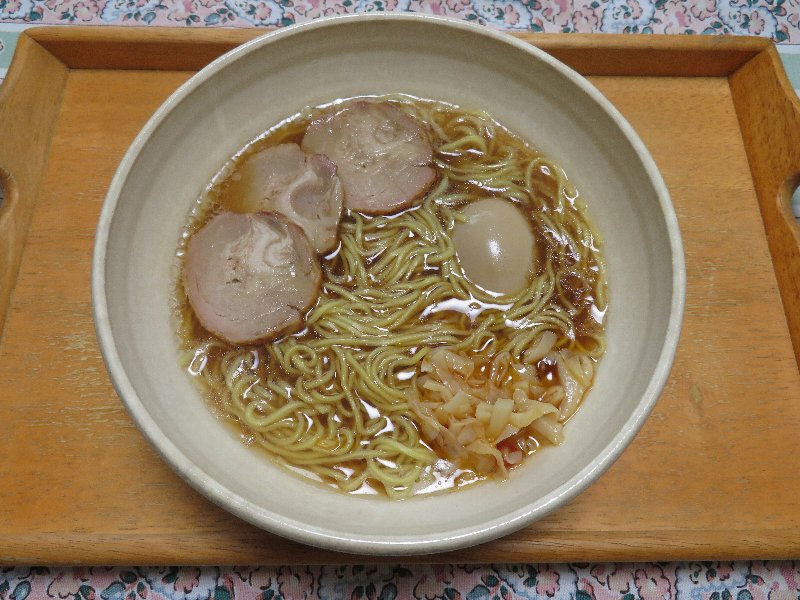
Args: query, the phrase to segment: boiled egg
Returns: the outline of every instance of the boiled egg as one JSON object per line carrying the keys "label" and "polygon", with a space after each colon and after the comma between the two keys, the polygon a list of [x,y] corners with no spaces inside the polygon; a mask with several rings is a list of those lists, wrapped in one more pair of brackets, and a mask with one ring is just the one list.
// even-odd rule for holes
{"label": "boiled egg", "polygon": [[488,292],[498,295],[510,295],[518,292],[528,285],[532,277],[535,263],[535,239],[530,225],[523,212],[510,201],[497,198],[487,198],[470,203],[460,211],[461,218],[455,224],[453,237],[456,253],[464,275],[473,283]]}

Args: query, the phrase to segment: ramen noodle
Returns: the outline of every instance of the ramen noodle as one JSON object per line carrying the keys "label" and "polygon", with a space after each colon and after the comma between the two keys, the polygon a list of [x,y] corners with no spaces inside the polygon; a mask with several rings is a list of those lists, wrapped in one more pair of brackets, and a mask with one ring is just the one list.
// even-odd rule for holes
{"label": "ramen noodle", "polygon": [[[592,384],[605,344],[606,282],[600,240],[576,189],[558,165],[483,112],[405,96],[380,97],[424,125],[432,145],[436,182],[414,206],[386,215],[369,215],[346,209],[338,226],[338,245],[321,259],[322,287],[298,331],[264,343],[232,345],[203,329],[176,280],[182,364],[201,387],[214,413],[234,426],[245,443],[261,449],[283,466],[347,492],[379,494],[394,498],[458,487],[485,479],[501,479],[543,444],[561,444],[565,422],[574,414]],[[490,197],[512,206],[532,236],[531,269],[522,288],[500,294],[475,283],[465,272],[454,232],[467,220],[468,207]],[[300,143],[310,121],[339,107],[341,102],[306,110],[274,127],[243,149],[224,166],[194,207],[177,253],[180,270],[189,238],[215,215],[226,210],[241,210],[225,191],[246,157],[280,143]]]}

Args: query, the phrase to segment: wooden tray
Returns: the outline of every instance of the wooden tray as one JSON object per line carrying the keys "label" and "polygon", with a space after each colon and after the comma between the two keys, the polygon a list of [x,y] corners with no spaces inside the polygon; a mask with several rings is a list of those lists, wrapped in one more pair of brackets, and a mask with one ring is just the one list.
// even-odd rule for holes
{"label": "wooden tray", "polygon": [[[639,131],[663,172],[677,210],[686,250],[688,281],[685,325],[671,379],[645,426],[617,463],[577,500],[529,528],[481,547],[419,559],[439,562],[570,561],[771,558],[800,556],[800,342],[800,239],[787,199],[800,177],[800,107],[786,79],[774,47],[767,41],[746,38],[523,35],[592,79]],[[90,266],[94,229],[107,186],[131,139],[157,106],[181,83],[212,58],[256,35],[257,31],[51,28],[29,30],[21,36],[13,64],[0,93],[0,163],[9,192],[0,213],[0,425],[0,564],[187,564],[364,562],[375,559],[333,554],[282,540],[230,516],[184,484],[156,454],[135,428],[109,382],[94,336],[90,299]]]}

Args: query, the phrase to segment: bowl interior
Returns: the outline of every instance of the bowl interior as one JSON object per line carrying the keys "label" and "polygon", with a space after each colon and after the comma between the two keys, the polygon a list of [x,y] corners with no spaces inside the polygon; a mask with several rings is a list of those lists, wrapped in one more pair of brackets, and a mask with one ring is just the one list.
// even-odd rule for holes
{"label": "bowl interior", "polygon": [[[95,282],[96,312],[101,343],[115,386],[142,430],[183,477],[214,501],[255,524],[300,541],[352,552],[406,553],[439,551],[492,538],[521,526],[566,501],[606,468],[633,435],[659,394],[675,347],[682,295],[682,258],[675,219],[661,180],[637,138],[593,88],[575,79],[564,67],[513,40],[463,24],[408,17],[338,19],[284,31],[241,47],[190,81],[150,121],[132,147],[112,184],[98,231]],[[211,177],[230,156],[270,126],[304,108],[347,96],[402,92],[484,110],[555,159],[577,184],[605,241],[611,303],[608,320],[608,349],[589,397],[568,426],[565,444],[543,451],[514,472],[507,482],[482,484],[454,493],[395,502],[344,495],[288,474],[244,446],[210,414],[193,385],[178,367],[169,300],[175,276],[173,256],[189,210]]]}

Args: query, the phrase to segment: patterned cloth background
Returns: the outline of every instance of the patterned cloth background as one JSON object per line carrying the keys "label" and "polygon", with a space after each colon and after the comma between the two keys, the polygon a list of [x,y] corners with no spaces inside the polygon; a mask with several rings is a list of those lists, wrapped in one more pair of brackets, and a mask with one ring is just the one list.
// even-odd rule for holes
{"label": "patterned cloth background", "polygon": [[[90,600],[243,599],[276,600],[312,599],[327,600],[454,600],[513,599],[600,600],[800,600],[800,561],[690,563],[470,565],[215,567],[100,567],[88,568],[0,567],[0,600],[53,599]],[[560,32],[743,34],[769,37],[781,44],[782,56],[796,88],[800,87],[800,45],[800,11],[800,0],[506,0],[495,2],[488,0],[0,0],[0,82],[9,64],[19,30],[27,26],[45,24],[188,26],[283,26],[327,15],[386,10],[411,11],[451,16],[509,30]]]}
{"label": "patterned cloth background", "polygon": [[387,10],[423,12],[476,21],[504,29],[552,32],[663,33],[744,34],[772,37],[777,42],[800,43],[800,0],[504,0],[496,2],[489,0],[0,0],[0,21],[35,24],[159,25],[170,26],[282,26],[306,21],[325,15]]}
{"label": "patterned cloth background", "polygon": [[662,600],[675,598],[682,600],[797,600],[800,596],[800,566],[799,562],[605,564],[591,565],[563,564],[559,565],[427,566],[354,566],[197,568],[193,567],[52,569],[40,567],[0,569],[0,599],[18,600],[51,598],[82,600],[207,600],[296,600],[550,600]]}

